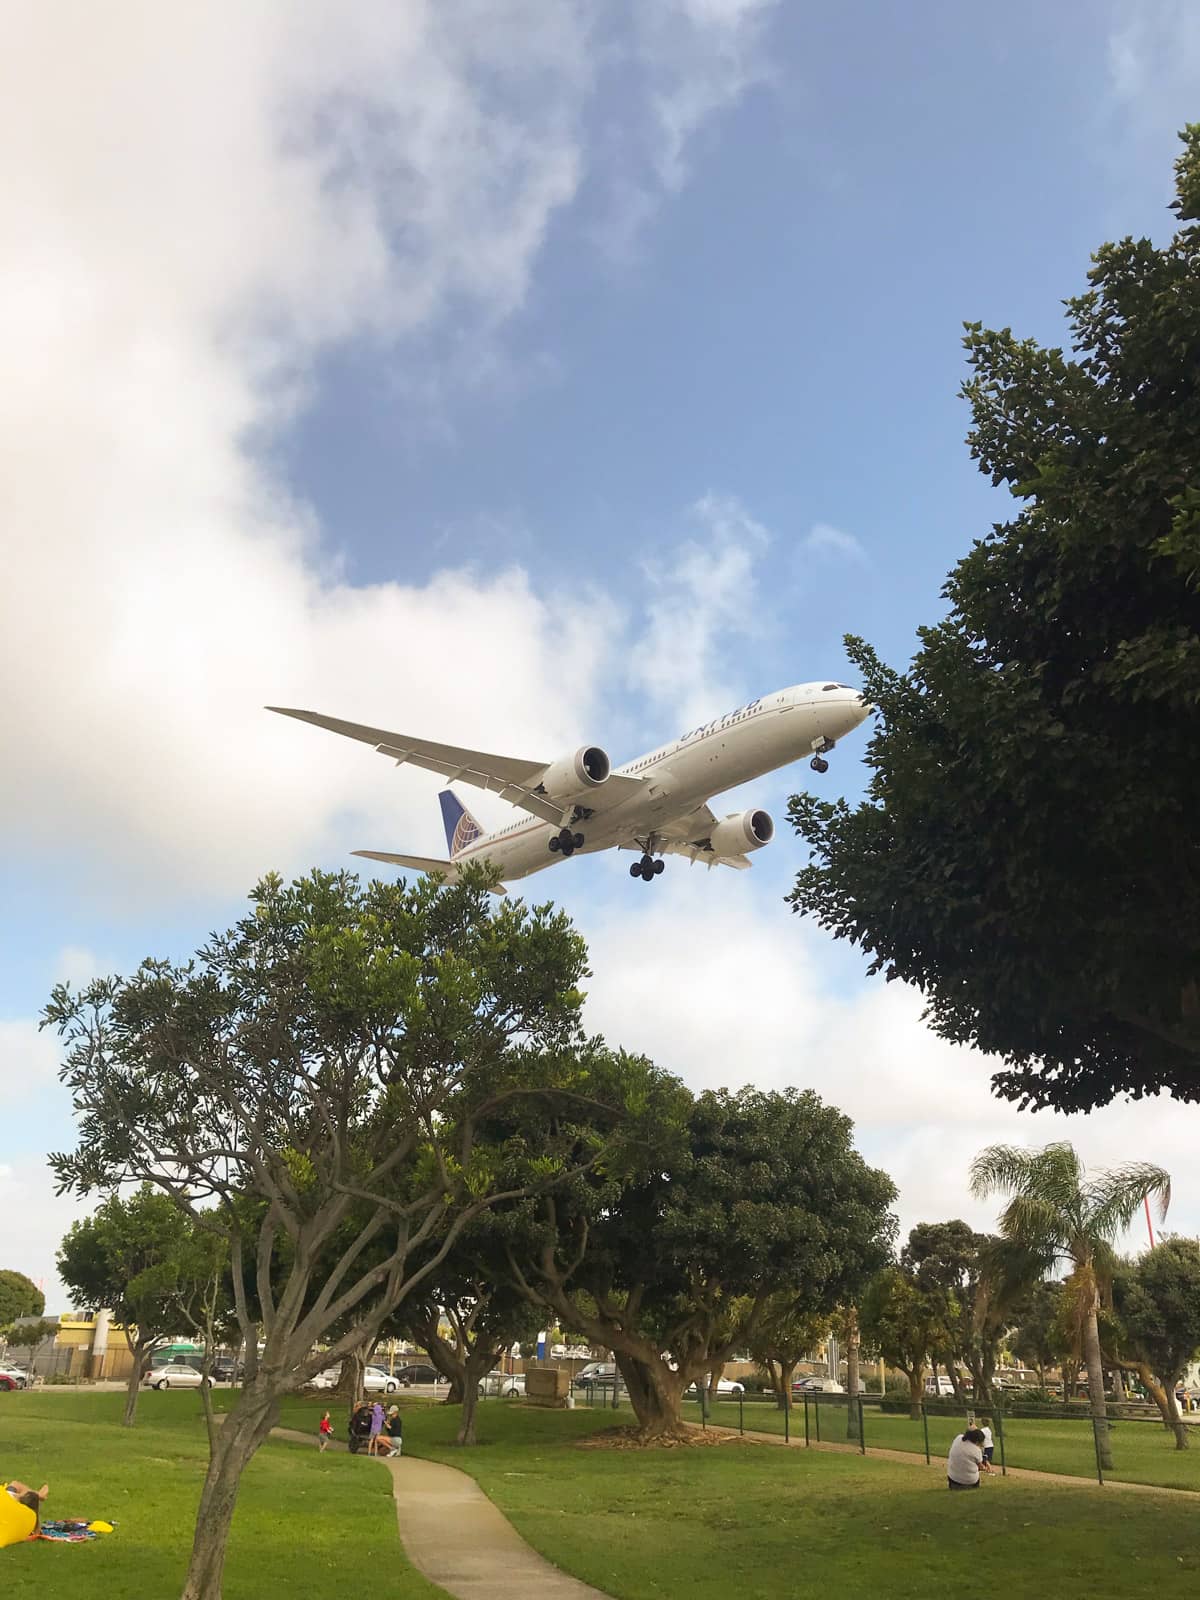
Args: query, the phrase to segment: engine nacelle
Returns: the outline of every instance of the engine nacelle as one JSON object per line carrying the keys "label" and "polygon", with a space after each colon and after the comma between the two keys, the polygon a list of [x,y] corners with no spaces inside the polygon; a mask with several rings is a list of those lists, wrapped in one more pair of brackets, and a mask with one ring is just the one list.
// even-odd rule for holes
{"label": "engine nacelle", "polygon": [[718,856],[739,855],[762,848],[773,839],[775,829],[772,817],[763,809],[749,809],[742,813],[733,813],[722,819],[712,831],[710,841],[713,852]]}
{"label": "engine nacelle", "polygon": [[611,768],[610,758],[604,750],[597,746],[585,746],[549,765],[541,776],[540,788],[553,799],[567,801],[583,795],[602,784],[608,779]]}

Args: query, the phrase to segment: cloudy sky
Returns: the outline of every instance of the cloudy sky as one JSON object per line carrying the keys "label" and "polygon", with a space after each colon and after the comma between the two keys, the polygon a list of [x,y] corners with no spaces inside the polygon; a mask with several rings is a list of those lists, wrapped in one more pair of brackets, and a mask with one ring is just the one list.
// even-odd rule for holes
{"label": "cloudy sky", "polygon": [[[1006,7],[752,0],[326,0],[73,8],[17,3],[0,66],[0,338],[0,531],[0,1262],[44,1279],[55,1310],[54,1248],[78,1202],[53,1197],[43,1156],[73,1137],[53,1043],[35,1024],[51,984],[187,951],[235,915],[259,872],[341,864],[356,846],[442,854],[436,780],[260,710],[277,702],[546,760],[587,738],[624,759],[764,690],[847,670],[840,637],[854,630],[901,663],[919,625],[936,619],[944,571],[1005,509],[967,459],[959,324],[973,318],[1053,341],[1095,246],[1125,232],[1166,235],[1175,129],[1198,114],[1200,15],[1183,0],[1018,0]],[[592,946],[591,1023],[701,1085],[812,1085],[854,1115],[863,1149],[898,1179],[903,1220],[989,1217],[964,1194],[968,1159],[988,1139],[1070,1137],[1096,1162],[1145,1155],[1174,1169],[1176,1226],[1200,1230],[1200,1185],[1189,1168],[1200,1112],[1166,1104],[1118,1105],[1088,1119],[1019,1116],[989,1098],[989,1063],[929,1035],[917,996],[864,978],[865,962],[792,916],[782,901],[801,856],[785,828],[748,874],[700,874],[675,861],[652,887],[628,879],[626,857],[583,858],[536,882],[575,916]],[[750,796],[780,815],[806,767],[758,783]],[[854,795],[863,775],[850,739],[821,786]]]}

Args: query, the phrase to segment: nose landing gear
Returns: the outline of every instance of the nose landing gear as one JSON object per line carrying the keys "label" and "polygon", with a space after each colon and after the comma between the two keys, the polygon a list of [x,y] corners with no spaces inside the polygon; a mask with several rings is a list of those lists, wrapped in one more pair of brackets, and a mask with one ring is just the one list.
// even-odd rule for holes
{"label": "nose landing gear", "polygon": [[827,737],[823,737],[820,741],[814,743],[813,748],[814,752],[810,762],[811,769],[819,774],[823,774],[828,771],[829,763],[823,757],[834,748],[835,741]]}

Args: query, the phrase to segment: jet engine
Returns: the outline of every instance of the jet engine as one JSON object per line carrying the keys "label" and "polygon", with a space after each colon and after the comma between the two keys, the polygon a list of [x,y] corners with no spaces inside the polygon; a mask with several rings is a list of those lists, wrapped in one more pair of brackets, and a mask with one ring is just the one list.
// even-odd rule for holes
{"label": "jet engine", "polygon": [[738,855],[762,848],[773,839],[775,829],[772,817],[763,809],[749,809],[744,812],[731,814],[722,819],[712,831],[709,842],[713,851],[717,856]]}
{"label": "jet engine", "polygon": [[604,750],[597,746],[586,746],[548,765],[542,774],[539,786],[547,795],[556,800],[568,801],[584,795],[590,790],[600,786],[608,779],[611,768],[610,758]]}

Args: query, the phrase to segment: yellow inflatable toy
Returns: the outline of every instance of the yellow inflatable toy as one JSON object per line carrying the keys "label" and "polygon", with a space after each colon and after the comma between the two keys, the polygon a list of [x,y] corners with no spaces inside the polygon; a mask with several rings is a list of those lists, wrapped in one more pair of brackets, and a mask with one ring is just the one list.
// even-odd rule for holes
{"label": "yellow inflatable toy", "polygon": [[6,1487],[0,1490],[0,1548],[22,1542],[30,1538],[37,1526],[37,1516],[33,1511],[10,1495]]}

